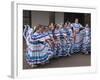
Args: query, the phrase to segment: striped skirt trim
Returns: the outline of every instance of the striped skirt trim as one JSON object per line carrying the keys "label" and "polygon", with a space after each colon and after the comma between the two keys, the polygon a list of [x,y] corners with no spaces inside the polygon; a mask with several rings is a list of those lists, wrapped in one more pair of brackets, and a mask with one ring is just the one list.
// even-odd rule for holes
{"label": "striped skirt trim", "polygon": [[[31,63],[34,64],[38,64],[43,63],[49,60],[50,56],[50,53],[48,54],[48,53],[41,56],[38,56],[40,55],[30,57],[30,55],[26,55],[26,60]],[[26,54],[27,54],[27,53],[26,52]]]}

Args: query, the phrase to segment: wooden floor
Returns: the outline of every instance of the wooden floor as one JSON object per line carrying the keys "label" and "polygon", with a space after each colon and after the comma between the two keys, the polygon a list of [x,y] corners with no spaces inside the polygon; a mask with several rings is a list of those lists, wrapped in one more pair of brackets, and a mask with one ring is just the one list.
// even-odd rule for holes
{"label": "wooden floor", "polygon": [[55,68],[62,67],[60,68],[65,67],[75,67],[86,66],[90,66],[91,64],[91,55],[87,54],[89,55],[83,54],[75,54],[69,57],[68,56],[64,57],[57,58],[53,59],[51,59],[49,63],[42,65],[38,65],[38,67],[34,68],[33,68],[26,63],[25,58],[24,56],[23,60],[23,69],[30,69],[43,68]]}

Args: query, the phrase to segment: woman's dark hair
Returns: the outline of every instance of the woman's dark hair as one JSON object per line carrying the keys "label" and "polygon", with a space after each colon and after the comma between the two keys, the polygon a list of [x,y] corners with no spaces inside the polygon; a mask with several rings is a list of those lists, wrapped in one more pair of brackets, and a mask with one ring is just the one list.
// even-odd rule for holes
{"label": "woman's dark hair", "polygon": [[73,27],[71,27],[72,31],[74,31]]}
{"label": "woman's dark hair", "polygon": [[43,28],[43,25],[39,24],[40,25],[36,26],[36,30],[40,30],[38,29]]}
{"label": "woman's dark hair", "polygon": [[39,23],[36,27],[36,29],[32,32],[34,33],[41,28],[45,27],[44,26],[40,24]]}
{"label": "woman's dark hair", "polygon": [[52,23],[54,26],[54,23],[52,22],[51,21],[48,25],[49,27],[51,24]]}
{"label": "woman's dark hair", "polygon": [[83,27],[78,30],[80,31],[84,29],[85,28]]}

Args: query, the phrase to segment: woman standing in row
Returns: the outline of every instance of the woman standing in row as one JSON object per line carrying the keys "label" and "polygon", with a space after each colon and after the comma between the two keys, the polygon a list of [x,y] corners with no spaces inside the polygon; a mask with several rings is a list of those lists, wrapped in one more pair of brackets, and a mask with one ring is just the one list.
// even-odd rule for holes
{"label": "woman standing in row", "polygon": [[43,31],[44,27],[43,25],[40,25],[36,27],[36,31],[35,31],[33,35],[33,33],[31,29],[31,28],[26,31],[27,35],[28,34],[26,42],[27,41],[28,42],[27,46],[26,59],[27,63],[33,67],[36,65],[40,64],[44,64],[48,62],[51,57],[52,55],[53,57],[53,52],[49,50],[51,50],[51,48],[46,41],[46,37],[49,36],[44,34],[44,29]]}

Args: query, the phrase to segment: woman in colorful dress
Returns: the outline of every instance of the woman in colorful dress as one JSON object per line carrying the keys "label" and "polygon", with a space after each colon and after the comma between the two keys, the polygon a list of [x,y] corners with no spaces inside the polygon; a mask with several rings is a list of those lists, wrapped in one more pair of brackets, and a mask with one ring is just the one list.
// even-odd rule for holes
{"label": "woman in colorful dress", "polygon": [[62,52],[61,56],[72,56],[70,55],[69,44],[67,43],[68,41],[67,32],[67,28],[68,24],[66,22],[65,24],[60,30],[60,38],[61,44]]}
{"label": "woman in colorful dress", "polygon": [[48,45],[45,41],[45,37],[44,39],[45,36],[43,34],[43,26],[41,25],[40,24],[37,28],[35,33],[33,34],[31,29],[30,28],[25,32],[29,35],[25,38],[27,38],[26,42],[27,40],[27,46],[26,59],[27,63],[33,67],[35,67],[33,66],[39,64],[43,64],[47,62],[48,62],[52,54],[52,52],[49,52],[50,47],[48,47]]}
{"label": "woman in colorful dress", "polygon": [[62,55],[62,51],[60,38],[60,29],[58,24],[56,24],[54,30],[54,48],[55,50],[54,51],[55,55],[53,56],[58,57]]}
{"label": "woman in colorful dress", "polygon": [[69,54],[69,57],[72,52],[72,46],[74,41],[73,36],[73,31],[71,25],[71,23],[70,22],[66,23],[68,24],[66,28],[67,40],[67,50]]}
{"label": "woman in colorful dress", "polygon": [[49,40],[50,42],[51,49],[53,52],[53,57],[54,57],[56,53],[55,46],[54,33],[54,24],[52,23],[51,22],[48,26],[48,34],[50,38]]}
{"label": "woman in colorful dress", "polygon": [[75,21],[76,22],[72,24],[72,26],[74,33],[73,31],[74,42],[72,48],[72,52],[75,53],[79,53],[81,49],[81,44],[82,40],[81,42],[80,28],[82,28],[82,25],[80,24],[78,19],[76,17]]}
{"label": "woman in colorful dress", "polygon": [[91,32],[89,27],[87,23],[84,30],[83,29],[84,33],[83,41],[82,48],[82,52],[85,54],[89,54],[89,53],[91,50],[91,35],[90,34]]}
{"label": "woman in colorful dress", "polygon": [[53,56],[52,45],[53,47],[52,43],[51,38],[49,34],[49,30],[48,26],[44,26],[43,33],[45,42],[48,43],[45,45],[49,48],[47,48],[48,50],[48,54],[51,54],[52,52],[52,55],[50,55],[51,59]]}

